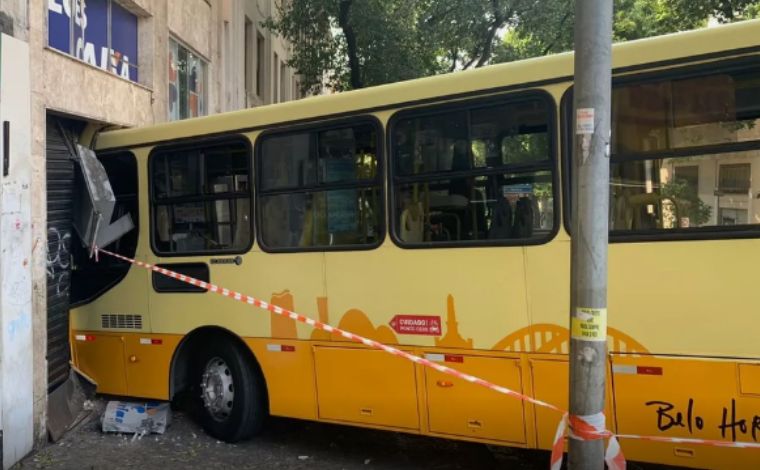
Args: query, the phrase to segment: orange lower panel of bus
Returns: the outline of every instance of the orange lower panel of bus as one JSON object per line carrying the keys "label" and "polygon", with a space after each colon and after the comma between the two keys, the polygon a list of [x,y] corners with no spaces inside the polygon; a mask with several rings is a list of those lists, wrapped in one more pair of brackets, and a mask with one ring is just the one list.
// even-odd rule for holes
{"label": "orange lower panel of bus", "polygon": [[[560,417],[553,410],[541,409],[381,352],[364,348],[306,341],[252,338],[244,339],[259,362],[267,384],[270,411],[273,415],[324,421],[522,447],[549,448]],[[760,365],[749,361],[664,357],[647,355],[611,356],[608,382],[607,427],[621,434],[754,442],[760,437]],[[101,393],[168,400],[171,359],[182,337],[175,335],[154,335],[72,331],[73,357],[78,368],[97,382]],[[408,348],[408,350],[517,391],[528,393],[564,408],[567,404],[568,371],[563,356],[468,351],[461,355],[452,350]],[[655,443],[624,438],[621,443],[627,458],[696,468],[760,469],[760,449],[737,449],[678,443]]]}

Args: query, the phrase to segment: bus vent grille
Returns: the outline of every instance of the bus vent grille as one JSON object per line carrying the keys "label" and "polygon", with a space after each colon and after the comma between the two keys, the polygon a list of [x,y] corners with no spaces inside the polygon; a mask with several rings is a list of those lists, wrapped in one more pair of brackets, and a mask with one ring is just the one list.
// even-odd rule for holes
{"label": "bus vent grille", "polygon": [[142,316],[133,314],[101,314],[101,324],[102,328],[119,329],[142,329]]}

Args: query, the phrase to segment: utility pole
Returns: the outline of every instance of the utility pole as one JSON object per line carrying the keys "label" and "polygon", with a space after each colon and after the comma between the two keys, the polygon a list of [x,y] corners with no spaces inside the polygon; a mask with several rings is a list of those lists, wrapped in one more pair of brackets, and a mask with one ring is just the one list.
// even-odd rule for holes
{"label": "utility pole", "polygon": [[[604,410],[607,346],[607,259],[609,204],[609,150],[611,110],[611,80],[612,0],[575,0],[575,25],[574,150],[572,156],[572,194],[571,297],[569,364],[570,368],[570,413],[598,426],[602,425],[601,414]],[[604,441],[600,439],[592,440],[579,440],[571,436],[569,443],[569,469],[574,470],[602,470],[604,466]]]}

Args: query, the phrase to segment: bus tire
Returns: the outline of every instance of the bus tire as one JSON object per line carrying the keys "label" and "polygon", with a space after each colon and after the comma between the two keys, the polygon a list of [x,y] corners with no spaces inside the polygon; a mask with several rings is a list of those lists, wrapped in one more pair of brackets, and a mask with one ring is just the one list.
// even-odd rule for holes
{"label": "bus tire", "polygon": [[208,434],[223,441],[232,443],[252,437],[262,429],[267,414],[264,382],[260,374],[244,350],[228,338],[220,338],[219,340],[207,343],[203,349],[202,353],[197,355],[194,384],[200,392],[196,399],[196,415],[201,425]]}

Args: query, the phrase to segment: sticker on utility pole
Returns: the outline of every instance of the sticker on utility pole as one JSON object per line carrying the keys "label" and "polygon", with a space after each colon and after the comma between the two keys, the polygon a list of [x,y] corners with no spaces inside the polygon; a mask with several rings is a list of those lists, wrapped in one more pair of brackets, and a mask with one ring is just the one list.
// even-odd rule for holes
{"label": "sticker on utility pole", "polygon": [[579,108],[576,112],[576,134],[580,135],[593,134],[595,129],[594,118],[595,112],[595,108]]}
{"label": "sticker on utility pole", "polygon": [[606,341],[607,329],[607,308],[583,308],[577,307],[571,319],[571,335],[573,339],[588,341]]}

